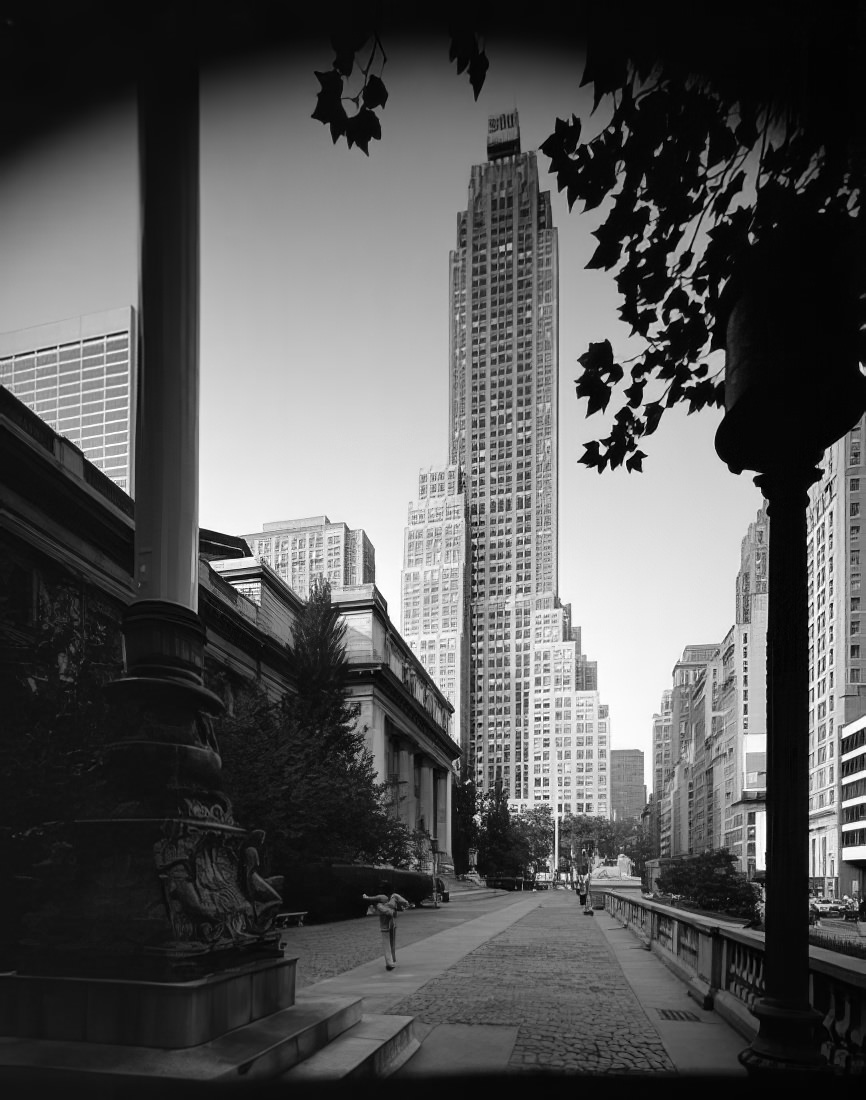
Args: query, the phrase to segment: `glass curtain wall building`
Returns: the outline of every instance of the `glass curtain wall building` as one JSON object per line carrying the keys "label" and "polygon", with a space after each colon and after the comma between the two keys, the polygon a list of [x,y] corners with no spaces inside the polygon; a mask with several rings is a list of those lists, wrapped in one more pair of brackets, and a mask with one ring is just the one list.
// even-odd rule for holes
{"label": "glass curtain wall building", "polygon": [[63,436],[79,447],[87,458],[130,495],[134,496],[134,434],[137,376],[137,343],[136,314],[132,306],[0,334],[0,383]]}
{"label": "glass curtain wall building", "polygon": [[540,192],[535,153],[521,151],[517,111],[489,119],[486,163],[472,167],[467,206],[457,217],[457,245],[450,255],[450,303],[449,462],[464,469],[469,497],[471,554],[470,611],[470,715],[466,749],[480,787],[487,790],[499,779],[512,802],[531,798],[528,764],[531,760],[530,695],[533,688],[532,655],[533,615],[537,596],[555,596],[558,585],[557,535],[558,399],[558,245],[548,192]]}

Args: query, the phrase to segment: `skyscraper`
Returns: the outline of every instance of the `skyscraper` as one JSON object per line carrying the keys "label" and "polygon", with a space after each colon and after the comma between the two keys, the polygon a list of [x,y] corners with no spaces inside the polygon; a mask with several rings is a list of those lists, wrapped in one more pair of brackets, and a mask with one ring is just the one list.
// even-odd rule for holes
{"label": "skyscraper", "polygon": [[646,787],[644,781],[644,752],[635,748],[610,751],[611,777],[611,806],[612,816],[617,820],[627,820],[639,817],[646,805]]}
{"label": "skyscraper", "polygon": [[824,474],[809,490],[807,514],[807,554],[809,641],[809,850],[810,886],[822,892],[832,893],[850,889],[862,869],[855,863],[843,864],[841,827],[856,819],[857,808],[841,809],[841,728],[866,715],[866,623],[862,603],[864,555],[862,521],[866,511],[866,450],[863,445],[866,417],[862,420],[825,452],[821,466]]}
{"label": "skyscraper", "polygon": [[334,591],[349,585],[375,583],[375,551],[363,529],[352,530],[344,523],[332,523],[326,515],[291,520],[265,523],[261,531],[243,536],[252,550],[254,556],[267,563],[297,594],[306,599],[313,584],[317,579],[327,580]]}
{"label": "skyscraper", "polygon": [[537,599],[558,600],[557,516],[558,274],[557,232],[553,225],[549,192],[540,192],[535,153],[521,151],[517,111],[489,118],[486,162],[471,168],[467,209],[457,215],[457,245],[450,255],[449,423],[450,461],[464,470],[469,501],[471,561],[470,600],[470,706],[468,734],[463,745],[481,788],[488,789],[500,778],[512,802],[533,798],[528,767],[532,759],[530,696],[534,687],[531,652]]}
{"label": "skyscraper", "polygon": [[466,502],[461,473],[457,466],[436,466],[420,471],[417,499],[410,504],[404,544],[404,565],[402,573],[401,633],[454,708],[452,735],[461,742],[467,727],[468,703],[468,572],[469,553]]}
{"label": "skyscraper", "polygon": [[[429,498],[431,475],[463,483],[461,502],[469,523],[466,580],[468,592],[468,706],[459,707],[461,747],[476,784],[485,792],[500,783],[514,810],[545,802],[561,813],[609,813],[610,803],[610,716],[598,696],[597,665],[582,653],[580,628],[572,625],[571,606],[562,604],[558,592],[558,251],[549,193],[540,191],[535,153],[521,153],[517,111],[489,118],[486,162],[471,168],[467,209],[457,215],[457,246],[449,255],[449,465],[425,473]],[[413,647],[425,645],[433,672],[431,645],[440,653],[443,639],[424,635],[441,618],[443,589],[433,568],[442,560],[445,530],[437,547],[438,525],[418,502],[411,504],[404,551],[402,630]]]}
{"label": "skyscraper", "polygon": [[87,458],[130,495],[134,495],[134,439],[137,373],[137,339],[136,312],[127,307],[0,334],[0,383],[48,423],[50,427],[79,447]]}

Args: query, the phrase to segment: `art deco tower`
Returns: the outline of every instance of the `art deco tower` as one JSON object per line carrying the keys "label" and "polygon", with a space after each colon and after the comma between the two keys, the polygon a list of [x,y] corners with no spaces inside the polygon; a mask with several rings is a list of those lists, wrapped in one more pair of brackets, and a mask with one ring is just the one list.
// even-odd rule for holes
{"label": "art deco tower", "polygon": [[535,153],[521,153],[517,111],[489,119],[486,163],[472,167],[467,208],[457,216],[457,246],[450,254],[450,462],[464,470],[469,501],[471,554],[470,621],[470,708],[468,738],[463,742],[481,788],[488,789],[499,778],[512,801],[530,798],[527,762],[530,758],[529,698],[533,684],[532,655],[533,614],[539,597],[558,602],[557,520],[558,416],[558,247],[548,192],[540,192]]}

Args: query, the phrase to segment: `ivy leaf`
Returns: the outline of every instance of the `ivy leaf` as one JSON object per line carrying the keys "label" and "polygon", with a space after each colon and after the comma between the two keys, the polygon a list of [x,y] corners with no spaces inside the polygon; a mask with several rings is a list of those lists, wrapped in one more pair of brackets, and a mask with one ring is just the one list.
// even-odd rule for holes
{"label": "ivy leaf", "polygon": [[652,435],[656,430],[664,410],[660,402],[651,402],[644,405],[644,422],[643,435]]}
{"label": "ivy leaf", "polygon": [[469,62],[469,79],[476,102],[484,83],[487,71],[489,67],[489,61],[485,52],[476,50]]}
{"label": "ivy leaf", "polygon": [[600,445],[598,441],[592,441],[584,445],[584,453],[578,461],[583,464],[591,468],[597,467],[600,474],[603,470],[604,466],[604,461],[599,453]]}
{"label": "ivy leaf", "polygon": [[689,403],[688,414],[689,415],[709,405],[714,403],[716,384],[710,380],[702,380],[687,388],[684,391]]}
{"label": "ivy leaf", "polygon": [[465,27],[451,28],[450,35],[449,60],[457,62],[457,73],[462,74],[469,66],[473,53],[477,51],[477,44],[475,34],[471,29]]}
{"label": "ivy leaf", "polygon": [[330,124],[342,109],[341,99],[343,88],[343,80],[339,73],[334,70],[314,73],[319,82],[321,87],[317,95],[316,107],[311,117],[325,124]]}
{"label": "ivy leaf", "polygon": [[356,115],[347,118],[345,130],[348,146],[357,145],[365,154],[369,155],[368,145],[371,139],[381,140],[381,126],[378,118],[373,111],[366,107],[362,107]]}
{"label": "ivy leaf", "polygon": [[621,255],[622,247],[617,240],[602,240],[585,266],[589,269],[601,269],[608,270],[618,263]]}
{"label": "ivy leaf", "polygon": [[609,385],[596,375],[584,373],[576,382],[576,393],[578,398],[586,398],[588,402],[586,415],[590,416],[599,411],[604,411],[609,403],[611,394]]}
{"label": "ivy leaf", "polygon": [[634,454],[626,461],[626,467],[629,472],[642,472],[642,460],[647,457],[645,453],[640,450],[636,450]]}
{"label": "ivy leaf", "polygon": [[683,312],[688,309],[690,302],[688,295],[682,286],[677,286],[667,295],[662,308],[662,316],[665,321],[669,318],[672,311],[676,310]]}
{"label": "ivy leaf", "polygon": [[714,215],[719,216],[723,215],[730,207],[733,199],[738,192],[742,190],[746,177],[746,172],[741,170],[733,178],[725,189],[715,197],[711,208]]}
{"label": "ivy leaf", "polygon": [[385,106],[388,96],[388,92],[381,78],[375,75],[371,75],[368,79],[362,93],[364,105],[371,109]]}
{"label": "ivy leaf", "polygon": [[578,362],[584,367],[585,371],[600,372],[608,372],[613,365],[613,357],[612,346],[606,338],[604,341],[590,343],[588,350],[578,358]]}
{"label": "ivy leaf", "polygon": [[370,28],[363,25],[360,19],[356,17],[351,19],[348,25],[340,27],[331,34],[331,45],[335,52],[335,58],[333,64],[334,69],[346,77],[350,76],[353,70],[355,56],[369,38],[372,32]]}
{"label": "ivy leaf", "polygon": [[638,408],[641,404],[646,383],[640,380],[635,380],[630,387],[625,389],[624,393],[631,408]]}

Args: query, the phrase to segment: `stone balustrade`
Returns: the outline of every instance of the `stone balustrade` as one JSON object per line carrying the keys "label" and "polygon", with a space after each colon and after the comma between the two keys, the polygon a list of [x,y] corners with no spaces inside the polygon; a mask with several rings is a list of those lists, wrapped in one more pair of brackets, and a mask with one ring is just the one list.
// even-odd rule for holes
{"label": "stone balustrade", "polygon": [[[652,950],[687,984],[690,994],[705,1008],[715,1010],[749,1041],[757,1034],[758,1022],[752,1011],[755,1001],[764,996],[764,933],[649,900],[630,891],[593,887],[593,894],[604,894],[604,908]],[[810,950],[810,1003],[823,1016],[824,1036],[821,1050],[837,1075],[858,1076],[866,1075],[866,960],[811,945]]]}

